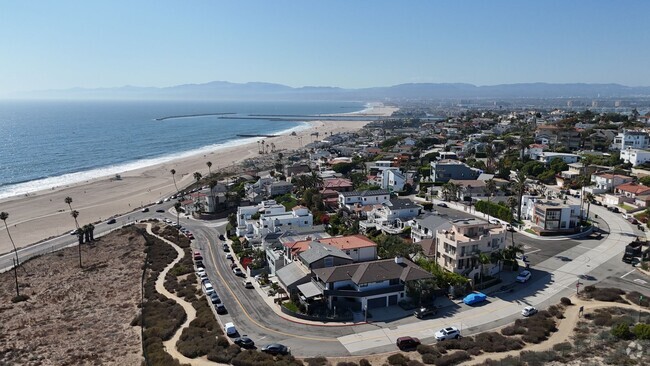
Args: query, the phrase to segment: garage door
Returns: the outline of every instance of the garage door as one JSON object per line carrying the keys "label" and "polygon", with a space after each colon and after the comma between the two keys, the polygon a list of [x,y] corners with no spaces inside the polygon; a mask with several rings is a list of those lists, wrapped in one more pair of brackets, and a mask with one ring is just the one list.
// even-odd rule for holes
{"label": "garage door", "polygon": [[392,295],[388,297],[388,305],[397,305],[398,300],[398,296],[396,295]]}
{"label": "garage door", "polygon": [[383,297],[379,298],[369,299],[367,303],[369,309],[373,308],[386,307],[386,297]]}

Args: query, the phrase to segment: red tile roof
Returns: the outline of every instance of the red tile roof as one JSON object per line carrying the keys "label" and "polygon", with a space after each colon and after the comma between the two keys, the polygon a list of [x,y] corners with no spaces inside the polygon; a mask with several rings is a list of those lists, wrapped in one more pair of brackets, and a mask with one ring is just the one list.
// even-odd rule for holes
{"label": "red tile roof", "polygon": [[322,244],[330,245],[342,250],[346,250],[377,246],[377,244],[373,242],[365,236],[357,234],[358,235],[345,236],[312,240],[306,240],[290,243],[286,243],[283,245],[291,249],[292,253],[297,254],[309,248],[309,244],[313,241],[316,241]]}
{"label": "red tile roof", "polygon": [[631,182],[632,183],[627,183],[616,186],[616,189],[622,191],[631,193],[637,195],[647,194],[650,193],[650,187],[644,186],[637,183]]}

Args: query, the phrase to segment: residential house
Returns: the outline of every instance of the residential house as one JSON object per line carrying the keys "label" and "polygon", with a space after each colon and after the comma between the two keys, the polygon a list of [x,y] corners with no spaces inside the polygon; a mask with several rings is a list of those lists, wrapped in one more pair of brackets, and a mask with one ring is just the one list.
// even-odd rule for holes
{"label": "residential house", "polygon": [[323,190],[327,190],[327,189],[338,192],[348,192],[353,190],[353,186],[352,182],[348,179],[340,178],[331,178],[327,179],[323,179]]}
{"label": "residential house", "polygon": [[580,210],[580,205],[575,204],[566,204],[559,201],[545,200],[535,196],[524,195],[522,198],[522,218],[531,221],[536,227],[537,231],[544,232],[571,231],[575,231],[579,225],[581,213]]}
{"label": "residential house", "polygon": [[531,160],[539,160],[539,157],[548,146],[544,144],[531,144],[525,149],[524,154],[526,156],[530,157]]}
{"label": "residential house", "polygon": [[608,173],[595,173],[591,175],[591,181],[592,185],[584,188],[585,191],[592,194],[597,194],[609,192],[613,192],[615,187],[621,185],[625,183],[633,182],[634,178],[628,176],[616,174]]}
{"label": "residential house", "polygon": [[299,254],[308,249],[310,244],[314,242],[332,246],[340,250],[350,257],[355,262],[361,262],[375,260],[377,259],[377,244],[366,237],[358,234],[356,235],[343,236],[315,239],[308,239],[292,242],[288,242],[284,243],[284,254],[290,262]]}
{"label": "residential house", "polygon": [[[482,219],[472,218],[468,219],[452,220],[451,228],[437,229],[435,237],[435,244],[433,248],[433,255],[441,267],[448,271],[458,273],[470,278],[478,279],[481,272],[481,266],[478,255],[482,253],[487,255],[505,248],[506,244],[506,229],[500,225],[495,226]],[[490,263],[483,265],[484,274],[494,275],[500,271],[499,265]]]}
{"label": "residential house", "polygon": [[283,181],[276,181],[266,186],[266,193],[268,197],[272,197],[289,193],[293,190],[293,184],[289,182]]}
{"label": "residential house", "polygon": [[358,263],[326,268],[314,269],[311,283],[319,294],[325,298],[330,309],[339,308],[349,308],[358,311],[395,305],[401,300],[406,299],[406,286],[409,282],[433,278],[431,274],[407,259],[398,257],[368,262]]}
{"label": "residential house", "polygon": [[292,165],[284,167],[284,175],[288,178],[289,178],[295,175],[301,174],[308,173],[311,171],[310,166],[306,164],[297,163]]}
{"label": "residential house", "polygon": [[297,206],[287,212],[285,207],[272,200],[263,201],[258,205],[254,206],[238,207],[237,220],[238,225],[236,230],[237,236],[244,237],[250,241],[261,241],[262,237],[271,232],[278,232],[299,227],[311,227],[313,224],[313,216],[309,210],[302,206]]}
{"label": "residential house", "polygon": [[618,133],[614,139],[610,148],[613,150],[624,150],[628,148],[637,149],[646,149],[650,147],[650,136],[647,131],[632,130],[624,129],[622,132]]}
{"label": "residential house", "polygon": [[386,190],[372,190],[370,191],[363,191],[339,192],[339,207],[351,209],[356,206],[380,205],[390,201],[390,192]]}
{"label": "residential house", "polygon": [[641,196],[650,194],[650,187],[645,186],[634,182],[630,182],[619,185],[615,187],[615,193],[626,197],[634,199],[638,196]]}
{"label": "residential house", "polygon": [[431,179],[435,182],[447,182],[451,179],[462,180],[474,180],[483,172],[478,169],[472,168],[465,164],[459,161],[445,159],[431,162]]}
{"label": "residential house", "polygon": [[380,187],[391,192],[398,192],[403,191],[405,185],[407,180],[406,176],[397,168],[388,168],[390,169],[385,169],[380,172],[377,177],[380,182]]}
{"label": "residential house", "polygon": [[417,217],[420,213],[422,206],[407,199],[393,199],[371,210],[367,215],[367,219],[359,222],[359,227],[362,232],[366,233],[368,229],[372,228],[376,230],[380,230],[387,234],[400,234],[405,228],[410,227],[409,221]]}
{"label": "residential house", "polygon": [[541,125],[537,126],[536,140],[539,140],[546,144],[556,147],[563,147],[569,150],[576,150],[580,148],[582,140],[580,131],[572,127],[564,128],[551,124]]}
{"label": "residential house", "polygon": [[549,164],[555,159],[559,159],[563,161],[568,164],[577,162],[581,156],[574,154],[565,153],[547,152],[543,152],[537,159],[545,164]]}
{"label": "residential house", "polygon": [[640,165],[650,161],[650,151],[632,148],[628,147],[620,151],[620,159],[627,163],[631,163],[633,167]]}
{"label": "residential house", "polygon": [[434,238],[437,230],[448,229],[451,225],[450,220],[436,213],[428,213],[414,219],[411,226],[411,240],[415,243]]}

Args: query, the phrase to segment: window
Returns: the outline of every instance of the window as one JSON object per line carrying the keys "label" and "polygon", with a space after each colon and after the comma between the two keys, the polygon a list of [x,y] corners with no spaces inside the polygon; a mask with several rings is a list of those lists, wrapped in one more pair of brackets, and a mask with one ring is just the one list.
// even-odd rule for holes
{"label": "window", "polygon": [[334,261],[332,257],[328,257],[324,258],[324,266],[327,267],[332,267],[334,265]]}

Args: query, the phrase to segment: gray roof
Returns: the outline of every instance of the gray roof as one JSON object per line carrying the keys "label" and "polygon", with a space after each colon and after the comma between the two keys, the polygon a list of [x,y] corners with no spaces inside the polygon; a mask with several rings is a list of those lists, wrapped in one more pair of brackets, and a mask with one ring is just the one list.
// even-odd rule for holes
{"label": "gray roof", "polygon": [[364,191],[358,192],[360,191],[344,192],[343,192],[338,193],[344,196],[363,196],[361,197],[367,196],[384,195],[388,195],[391,193],[387,190],[366,190],[368,191]]}
{"label": "gray roof", "polygon": [[309,248],[298,255],[305,261],[310,264],[322,259],[330,256],[335,257],[346,259],[352,261],[352,258],[344,252],[337,248],[333,246],[320,243],[320,242],[313,241],[309,244]]}
{"label": "gray roof", "polygon": [[289,182],[283,181],[278,181],[273,183],[269,185],[275,187],[282,186],[289,186],[293,187],[293,184]]}
{"label": "gray roof", "polygon": [[279,281],[283,284],[288,288],[293,286],[298,283],[304,282],[305,277],[309,277],[309,273],[305,270],[303,266],[296,262],[293,262],[289,264],[276,271],[276,275]]}
{"label": "gray roof", "polygon": [[451,221],[445,217],[439,215],[433,214],[428,214],[416,219],[417,223],[435,233],[436,230],[439,230],[451,228]]}
{"label": "gray roof", "polygon": [[394,210],[408,209],[411,208],[422,208],[422,206],[410,200],[406,199],[394,199],[390,200],[390,208]]}
{"label": "gray roof", "polygon": [[312,270],[321,280],[327,283],[349,280],[351,280],[356,284],[361,284],[400,278],[403,282],[434,277],[429,273],[407,259],[402,259],[402,263],[396,263],[394,258],[388,259],[324,268]]}
{"label": "gray roof", "polygon": [[306,297],[304,298],[312,298],[317,296],[322,295],[322,293],[321,289],[312,282],[307,282],[307,283],[297,286],[298,290]]}

